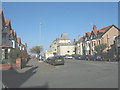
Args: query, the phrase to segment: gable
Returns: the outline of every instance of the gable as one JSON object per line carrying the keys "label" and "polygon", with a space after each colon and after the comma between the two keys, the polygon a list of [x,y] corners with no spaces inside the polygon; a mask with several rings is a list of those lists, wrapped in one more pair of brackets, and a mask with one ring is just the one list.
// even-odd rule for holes
{"label": "gable", "polygon": [[118,35],[120,33],[120,29],[118,28],[114,25],[113,26],[104,32],[101,36],[104,37],[106,34],[111,33],[111,35],[113,34],[116,35],[114,34]]}

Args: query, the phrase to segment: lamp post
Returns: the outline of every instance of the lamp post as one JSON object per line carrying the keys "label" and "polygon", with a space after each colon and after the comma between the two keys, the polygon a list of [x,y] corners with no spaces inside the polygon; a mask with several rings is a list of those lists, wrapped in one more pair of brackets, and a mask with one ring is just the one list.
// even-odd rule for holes
{"label": "lamp post", "polygon": [[[40,22],[39,24],[39,28],[40,32],[39,30],[40,36],[40,47],[41,45],[42,41],[41,43],[42,39],[42,28],[43,22]],[[39,61],[41,62],[42,59],[41,54],[41,50],[39,56]]]}

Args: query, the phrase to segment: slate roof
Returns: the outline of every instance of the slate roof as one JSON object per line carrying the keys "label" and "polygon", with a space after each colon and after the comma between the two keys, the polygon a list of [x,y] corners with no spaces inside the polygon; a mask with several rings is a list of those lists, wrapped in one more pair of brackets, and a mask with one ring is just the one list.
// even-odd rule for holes
{"label": "slate roof", "polygon": [[17,41],[20,45],[21,41],[20,37],[17,37]]}
{"label": "slate roof", "polygon": [[11,20],[10,19],[6,19],[5,22],[5,26],[9,26]]}
{"label": "slate roof", "polygon": [[70,40],[70,39],[66,33],[63,33],[59,39],[60,40]]}

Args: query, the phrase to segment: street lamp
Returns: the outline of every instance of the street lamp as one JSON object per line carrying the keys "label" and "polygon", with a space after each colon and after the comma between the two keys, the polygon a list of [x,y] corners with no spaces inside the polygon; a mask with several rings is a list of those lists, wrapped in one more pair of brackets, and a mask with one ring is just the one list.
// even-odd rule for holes
{"label": "street lamp", "polygon": [[[41,22],[39,23],[39,27],[40,39],[40,47],[42,44],[41,45],[42,41],[41,43],[42,39],[42,28],[43,22]],[[39,56],[40,54],[39,59],[41,63],[42,58],[41,55],[41,51],[40,53]]]}

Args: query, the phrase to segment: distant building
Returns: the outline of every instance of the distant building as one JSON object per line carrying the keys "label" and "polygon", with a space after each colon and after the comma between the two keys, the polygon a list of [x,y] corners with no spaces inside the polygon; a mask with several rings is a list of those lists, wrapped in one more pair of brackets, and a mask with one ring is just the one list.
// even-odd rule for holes
{"label": "distant building", "polygon": [[60,38],[58,38],[55,40],[53,42],[50,47],[51,51],[55,54],[60,55],[64,55],[69,54],[70,55],[75,54],[75,48],[73,44],[71,43],[70,39],[67,34],[63,33]]}

